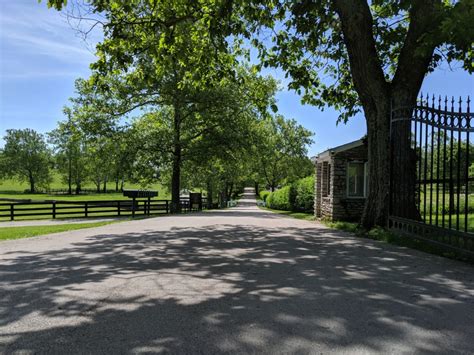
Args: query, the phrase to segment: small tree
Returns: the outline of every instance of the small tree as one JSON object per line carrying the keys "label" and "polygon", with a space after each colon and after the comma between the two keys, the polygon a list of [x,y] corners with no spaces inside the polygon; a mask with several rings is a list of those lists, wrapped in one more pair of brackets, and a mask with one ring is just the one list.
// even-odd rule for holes
{"label": "small tree", "polygon": [[77,195],[80,192],[82,184],[87,176],[86,157],[84,136],[73,120],[72,115],[72,110],[65,107],[64,112],[68,118],[67,120],[59,123],[57,128],[48,134],[49,141],[54,147],[56,166],[63,177],[63,181],[68,184],[68,193],[72,195],[72,186],[75,185],[75,191]]}
{"label": "small tree", "polygon": [[37,185],[48,185],[51,179],[49,166],[50,154],[43,136],[32,129],[25,129],[21,130],[11,129],[6,131],[5,142],[5,146],[3,152],[3,162],[4,174],[11,177],[16,177],[22,181],[28,182],[32,193],[37,192]]}

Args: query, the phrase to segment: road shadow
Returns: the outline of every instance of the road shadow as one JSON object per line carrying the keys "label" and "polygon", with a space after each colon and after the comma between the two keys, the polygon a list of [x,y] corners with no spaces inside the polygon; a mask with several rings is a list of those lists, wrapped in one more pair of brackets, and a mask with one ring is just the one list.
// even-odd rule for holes
{"label": "road shadow", "polygon": [[6,254],[0,267],[0,352],[71,353],[272,353],[367,352],[472,353],[474,334],[474,269],[458,262],[368,240],[363,240],[308,224],[307,228],[265,228],[252,225],[217,225],[198,228],[177,228],[164,232],[152,231],[119,235],[96,235],[62,249],[39,252],[22,251]]}

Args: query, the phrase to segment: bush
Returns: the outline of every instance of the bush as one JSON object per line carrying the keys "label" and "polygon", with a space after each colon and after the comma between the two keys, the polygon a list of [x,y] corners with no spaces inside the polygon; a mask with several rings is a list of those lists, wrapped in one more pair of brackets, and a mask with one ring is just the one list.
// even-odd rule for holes
{"label": "bush", "polygon": [[[280,189],[266,196],[266,205],[273,209],[284,210],[297,212],[314,213],[314,176],[310,176],[299,180],[290,185],[287,185]],[[262,194],[261,196],[263,200]]]}
{"label": "bush", "polygon": [[292,210],[298,212],[314,213],[314,203],[315,183],[314,176],[310,176],[305,178],[298,180],[292,185],[293,192],[290,197],[295,197],[290,200],[292,206]]}
{"label": "bush", "polygon": [[266,200],[271,193],[270,191],[260,191],[259,195],[261,199],[265,202],[266,202]]}
{"label": "bush", "polygon": [[267,198],[267,206],[274,209],[285,210],[291,210],[290,195],[291,191],[291,187],[292,186],[288,185],[282,188],[271,193]]}

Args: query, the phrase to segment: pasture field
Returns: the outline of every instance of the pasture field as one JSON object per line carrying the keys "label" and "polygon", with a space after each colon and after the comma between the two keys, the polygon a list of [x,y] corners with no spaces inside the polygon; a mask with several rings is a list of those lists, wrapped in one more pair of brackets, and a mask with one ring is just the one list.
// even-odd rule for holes
{"label": "pasture field", "polygon": [[[46,200],[59,200],[74,201],[97,200],[125,200],[129,198],[123,196],[121,192],[113,193],[90,193],[78,195],[50,194],[40,193],[32,194],[23,192],[30,187],[27,183],[21,182],[16,179],[5,179],[0,181],[0,198],[17,199]],[[138,184],[125,183],[124,189],[149,189],[158,191],[157,199],[169,199],[170,195],[166,188],[165,188],[160,184],[154,184],[150,186],[142,186]],[[67,185],[63,183],[60,175],[53,173],[53,179],[49,187],[51,189],[67,189]],[[95,189],[95,186],[89,182],[82,187],[85,189]],[[109,190],[115,188],[115,183],[109,183],[107,186]]]}
{"label": "pasture field", "polygon": [[[457,229],[458,222],[459,224],[459,230],[464,230],[466,215],[465,217],[466,198],[464,193],[461,193],[459,197],[459,222],[458,221],[456,212],[449,213],[449,204],[450,198],[449,193],[442,194],[442,188],[440,187],[437,195],[436,186],[433,187],[432,192],[427,185],[427,189],[426,193],[420,192],[420,214],[426,223],[434,225],[443,226],[443,217],[444,219],[444,227],[448,229],[451,218],[451,229]],[[474,194],[469,193],[467,203],[467,218],[468,232],[474,232]],[[454,210],[458,210],[458,201],[456,193],[454,196]],[[444,198],[444,205],[443,202],[443,196]]]}

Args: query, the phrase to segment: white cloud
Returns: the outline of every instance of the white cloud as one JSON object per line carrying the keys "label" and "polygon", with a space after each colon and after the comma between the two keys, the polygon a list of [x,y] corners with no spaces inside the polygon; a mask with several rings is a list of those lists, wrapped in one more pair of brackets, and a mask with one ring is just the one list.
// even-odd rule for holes
{"label": "white cloud", "polygon": [[34,65],[34,57],[45,56],[52,60],[70,63],[83,63],[87,65],[95,59],[93,49],[100,37],[100,33],[94,33],[89,39],[91,43],[86,43],[77,35],[77,31],[69,25],[63,14],[52,9],[47,9],[44,1],[40,4],[29,0],[14,2],[2,2],[0,9],[0,39],[2,60],[27,55],[32,57],[27,61]]}

